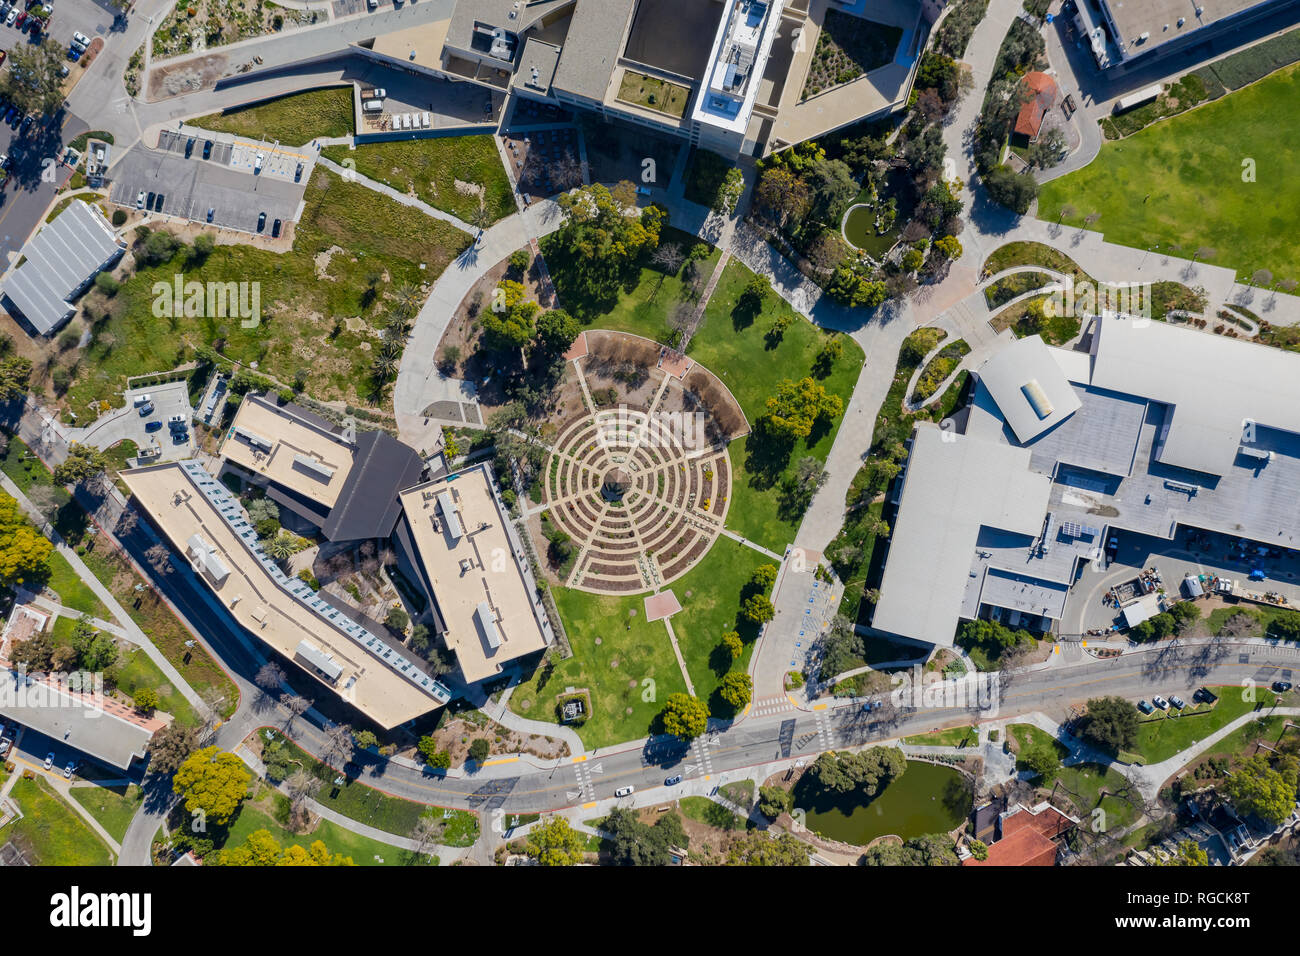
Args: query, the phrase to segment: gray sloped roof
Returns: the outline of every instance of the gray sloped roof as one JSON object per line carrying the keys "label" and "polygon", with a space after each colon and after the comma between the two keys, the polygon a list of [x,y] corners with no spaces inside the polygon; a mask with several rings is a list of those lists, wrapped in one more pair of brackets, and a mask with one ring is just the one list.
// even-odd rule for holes
{"label": "gray sloped roof", "polygon": [[552,84],[554,88],[597,101],[603,100],[622,49],[635,0],[583,0],[573,18]]}
{"label": "gray sloped roof", "polygon": [[64,211],[38,232],[22,250],[26,260],[4,284],[3,293],[9,301],[40,334],[47,334],[67,319],[74,310],[69,299],[124,250],[109,224],[98,211],[80,200],[74,200]]}
{"label": "gray sloped roof", "polygon": [[423,461],[415,450],[383,431],[359,432],[356,442],[353,466],[335,504],[321,529],[326,538],[332,541],[355,540],[390,536],[401,510],[398,492],[418,483],[423,469]]}

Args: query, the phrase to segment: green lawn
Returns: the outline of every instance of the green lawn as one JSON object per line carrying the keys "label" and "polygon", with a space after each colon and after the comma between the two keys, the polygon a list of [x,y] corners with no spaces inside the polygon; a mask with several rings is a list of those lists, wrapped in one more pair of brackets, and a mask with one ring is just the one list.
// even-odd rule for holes
{"label": "green lawn", "polygon": [[51,572],[46,585],[58,594],[60,601],[64,606],[101,619],[110,619],[107,609],[62,555],[55,550],[50,558]]}
{"label": "green lawn", "polygon": [[[719,537],[703,560],[685,575],[670,585],[684,609],[672,617],[671,622],[698,697],[708,702],[714,716],[728,716],[732,709],[714,694],[723,676],[730,670],[746,671],[757,630],[752,623],[738,620],[741,592],[756,569],[762,565],[779,563],[729,538]],[[733,662],[728,652],[718,650],[722,634],[737,629],[744,642],[744,654]]]}
{"label": "green lawn", "polygon": [[300,146],[315,138],[346,136],[354,132],[352,90],[351,85],[292,94],[259,104],[227,110],[219,114],[211,114],[189,121],[191,125],[208,130],[279,142],[285,145]]}
{"label": "green lawn", "polygon": [[[192,346],[221,344],[222,354],[233,361],[259,364],[259,372],[290,383],[299,369],[307,371],[305,389],[319,400],[373,401],[370,368],[389,303],[386,296],[400,286],[432,282],[471,240],[467,233],[319,168],[304,192],[305,209],[290,252],[277,253],[247,245],[219,245],[202,264],[187,262],[183,256],[133,274],[111,300],[94,291],[85,300],[94,313],[106,312],[110,317],[97,326],[95,339],[84,352],[67,398],[70,408],[83,416],[91,402],[120,403],[127,376],[170,369],[193,356]],[[211,281],[249,280],[260,282],[261,321],[246,329],[240,319],[166,319],[152,314],[153,282],[168,281],[182,268],[187,280]]]}
{"label": "green lawn", "polygon": [[515,690],[509,703],[512,711],[532,719],[555,722],[555,699],[569,687],[590,690],[592,714],[585,723],[575,728],[586,747],[590,749],[649,735],[651,723],[670,694],[687,691],[663,623],[645,621],[643,595],[627,597],[600,596],[557,587],[552,590],[574,654],[569,660],[556,659],[551,673],[545,664]]}
{"label": "green lawn", "polygon": [[456,189],[456,181],[483,187],[482,200],[489,214],[489,224],[516,212],[512,188],[503,168],[492,135],[467,136],[365,144],[353,149],[343,146],[327,146],[321,154],[340,165],[349,159],[355,162],[358,173],[405,193],[411,191],[427,204],[452,214],[467,222],[480,204],[480,196]]}
{"label": "green lawn", "polygon": [[[286,745],[296,761],[308,771],[322,780],[323,786],[315,798],[317,802],[349,818],[396,835],[409,836],[421,816],[430,812],[440,816],[444,812],[439,808],[391,796],[355,780],[336,786],[337,771],[323,764],[287,740]],[[442,841],[448,846],[469,846],[478,838],[478,817],[469,811],[452,810],[447,818],[447,830]]]}
{"label": "green lawn", "polygon": [[[232,848],[242,845],[252,833],[259,829],[267,829],[284,849],[294,844],[306,848],[319,839],[330,851],[348,857],[358,866],[400,866],[409,864],[411,855],[409,851],[355,833],[322,818],[309,834],[294,834],[257,806],[245,805],[240,810],[229,828],[225,846]],[[275,798],[288,801],[281,794],[276,793]]]}
{"label": "green lawn", "polygon": [[1145,764],[1157,763],[1172,757],[1242,716],[1256,710],[1266,714],[1276,697],[1269,689],[1256,691],[1257,701],[1243,701],[1241,689],[1234,686],[1216,688],[1221,697],[1215,706],[1198,705],[1190,706],[1179,716],[1160,711],[1140,723],[1138,742],[1133,752],[1120,755],[1128,762],[1139,760]]}
{"label": "green lawn", "polygon": [[[739,308],[741,296],[753,273],[734,258],[728,263],[705,311],[702,325],[690,342],[688,354],[713,372],[731,389],[751,425],[766,412],[766,402],[784,378],[799,379],[812,374],[817,356],[830,340],[839,340],[843,350],[821,382],[827,392],[840,397],[846,408],[866,357],[859,346],[845,334],[824,332],[793,312],[786,302],[770,292],[758,314],[751,318]],[[831,427],[796,443],[786,460],[768,461],[762,449],[751,449],[751,438],[731,443],[729,451],[733,467],[732,492],[726,526],[779,554],[794,537],[803,514],[783,506],[779,488],[800,458],[810,455],[824,462],[839,428],[839,419]],[[774,323],[782,314],[794,319],[778,341],[770,335]]]}
{"label": "green lawn", "polygon": [[18,837],[30,848],[33,855],[32,864],[44,866],[107,866],[113,863],[112,852],[99,836],[41,780],[19,779],[10,794],[23,811],[23,817],[0,831],[0,841]]}
{"label": "green lawn", "polygon": [[954,747],[963,745],[972,746],[978,742],[978,735],[974,727],[967,725],[904,738],[904,743],[916,746],[947,746]]}
{"label": "green lawn", "polygon": [[699,796],[683,797],[678,803],[682,815],[692,820],[721,830],[734,831],[745,830],[749,822],[720,804],[706,797]]}
{"label": "green lawn", "polygon": [[691,92],[689,88],[651,76],[629,70],[624,73],[618,96],[619,100],[679,118],[683,116],[690,99]]}
{"label": "green lawn", "polygon": [[[564,301],[564,308],[596,328],[629,332],[665,343],[669,336],[669,316],[676,305],[684,299],[683,267],[671,275],[656,269],[640,268],[636,281],[623,289],[614,305],[609,309],[579,302]],[[666,227],[661,232],[660,247],[671,244],[679,246],[684,255],[694,245],[704,241],[682,231]],[[559,275],[568,265],[554,252],[555,244],[544,237],[540,245],[553,276]],[[721,254],[719,250],[710,246],[709,256],[698,263],[701,274],[707,277],[711,275]],[[562,276],[557,282],[563,284]]]}
{"label": "green lawn", "polygon": [[73,798],[93,816],[119,843],[124,839],[131,821],[143,802],[143,794],[137,785],[105,787],[96,786],[73,787],[70,792]]}
{"label": "green lawn", "polygon": [[[1159,243],[1161,251],[1188,258],[1201,246],[1218,251],[1212,262],[1234,268],[1244,280],[1256,269],[1267,268],[1278,278],[1300,278],[1300,246],[1277,238],[1300,233],[1300,179],[1293,174],[1300,165],[1300,144],[1282,117],[1291,116],[1300,97],[1300,65],[1295,65],[1198,109],[1154,125],[1119,142],[1105,143],[1098,157],[1084,169],[1044,184],[1039,199],[1039,217],[1054,222],[1066,203],[1077,212],[1064,221],[1077,225],[1092,212],[1101,213],[1096,225],[1110,241],[1142,249]],[[1243,181],[1243,159],[1255,162],[1254,181]]]}

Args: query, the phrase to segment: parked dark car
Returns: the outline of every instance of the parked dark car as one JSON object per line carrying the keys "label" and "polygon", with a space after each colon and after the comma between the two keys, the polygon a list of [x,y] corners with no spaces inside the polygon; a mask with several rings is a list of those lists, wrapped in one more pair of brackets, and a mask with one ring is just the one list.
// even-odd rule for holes
{"label": "parked dark car", "polygon": [[1280,680],[1273,683],[1272,688],[1276,693],[1284,693],[1289,692],[1292,688],[1292,683],[1288,681],[1282,681]]}
{"label": "parked dark car", "polygon": [[267,215],[264,211],[259,214],[256,227],[258,234],[264,231]]}
{"label": "parked dark car", "polygon": [[190,137],[187,141],[184,154],[187,159],[191,157],[196,141],[194,137]]}
{"label": "parked dark car", "polygon": [[282,223],[280,219],[276,218],[273,223],[271,234],[273,238],[277,238],[280,236]]}
{"label": "parked dark car", "polygon": [[210,159],[213,146],[213,142],[210,140],[205,140],[202,156],[204,160]]}

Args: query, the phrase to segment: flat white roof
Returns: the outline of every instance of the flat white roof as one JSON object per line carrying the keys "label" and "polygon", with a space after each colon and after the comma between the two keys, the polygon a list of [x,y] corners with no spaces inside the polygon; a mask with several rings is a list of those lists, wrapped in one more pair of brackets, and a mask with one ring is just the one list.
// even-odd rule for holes
{"label": "flat white roof", "polygon": [[1041,534],[1050,496],[1050,477],[1029,471],[1030,450],[940,430],[934,423],[919,423],[912,441],[899,509],[872,627],[942,646],[951,646],[960,618],[980,527],[988,527],[1033,538]]}
{"label": "flat white roof", "polygon": [[1039,335],[1034,335],[1016,340],[998,351],[979,368],[979,377],[1020,442],[1027,443],[1071,415],[1081,407],[1081,402],[1071,386],[1061,366]]}
{"label": "flat white roof", "polygon": [[[505,663],[544,648],[549,641],[540,624],[538,598],[524,577],[523,566],[527,558],[508,532],[507,519],[494,493],[486,466],[479,466],[409,489],[400,496],[416,551],[437,601],[446,630],[442,637],[455,654],[467,684],[497,675]],[[461,514],[459,533],[453,534],[446,516],[448,501],[452,504],[451,514]]]}
{"label": "flat white roof", "polygon": [[1110,314],[1096,320],[1093,336],[1092,387],[1138,395],[1171,406],[1171,421],[1158,452],[1159,462],[1222,477],[1232,468],[1250,423],[1300,435],[1300,355],[1276,348],[1178,327],[1167,323]]}
{"label": "flat white roof", "polygon": [[[236,499],[194,460],[129,470],[120,475],[141,506],[178,551],[197,538],[230,570],[224,578],[201,573],[200,579],[240,625],[288,659],[303,658],[326,675],[325,684],[383,727],[393,727],[445,704],[451,694],[397,647],[375,636],[321,599],[303,582],[287,576],[261,551],[256,534]],[[324,656],[303,654],[304,643]],[[326,658],[334,664],[321,666]]]}
{"label": "flat white roof", "polygon": [[771,49],[781,19],[784,0],[727,0],[728,6],[721,19],[705,75],[691,115],[693,121],[743,134],[747,129]]}
{"label": "flat white roof", "polygon": [[221,456],[250,472],[261,475],[309,500],[329,508],[335,504],[354,462],[354,447],[338,436],[258,396],[248,394],[240,404],[230,431],[220,450]]}

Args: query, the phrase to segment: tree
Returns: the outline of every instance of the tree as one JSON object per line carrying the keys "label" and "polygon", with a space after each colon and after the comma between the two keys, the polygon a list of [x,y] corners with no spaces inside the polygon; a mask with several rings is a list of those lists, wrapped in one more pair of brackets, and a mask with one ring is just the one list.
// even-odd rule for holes
{"label": "tree", "polygon": [[12,663],[24,668],[29,672],[46,672],[51,669],[54,649],[50,635],[41,632],[25,640],[16,643],[10,654]]}
{"label": "tree", "polygon": [[654,268],[667,275],[676,275],[687,258],[678,243],[666,243],[659,246],[650,256],[650,263]]}
{"label": "tree", "polygon": [[240,759],[232,753],[220,751],[215,745],[193,752],[177,769],[173,778],[173,791],[184,799],[186,810],[192,814],[203,813],[207,821],[219,825],[227,823],[246,795],[252,776]]}
{"label": "tree", "polygon": [[873,796],[906,771],[906,760],[901,751],[894,747],[877,746],[857,753],[838,754],[830,751],[822,753],[808,770],[812,780],[821,790],[843,794],[857,789],[866,796]]}
{"label": "tree", "polygon": [[59,485],[87,482],[103,474],[107,468],[109,463],[106,455],[93,447],[73,442],[70,446],[66,460],[53,470],[54,479]]}
{"label": "tree", "polygon": [[367,730],[362,730],[354,734],[356,746],[362,749],[368,749],[378,747],[378,739],[374,732]]}
{"label": "tree", "polygon": [[859,862],[862,866],[956,866],[960,864],[955,851],[955,842],[946,834],[929,834],[914,838],[901,845],[879,842],[867,850]]}
{"label": "tree", "polygon": [[32,367],[30,360],[20,357],[9,357],[0,362],[0,404],[20,399],[26,395]]}
{"label": "tree", "polygon": [[751,594],[741,603],[740,615],[743,619],[756,624],[763,624],[773,619],[775,615],[775,610],[771,602],[764,596],[760,594]]}
{"label": "tree", "polygon": [[1061,767],[1061,761],[1056,752],[1055,747],[1049,744],[1034,747],[1021,756],[1022,761],[1029,770],[1041,777],[1044,784],[1050,782]]}
{"label": "tree", "polygon": [[305,812],[307,805],[320,791],[323,781],[318,777],[299,768],[291,774],[285,782],[286,793],[290,801],[291,810],[295,813],[301,813]]}
{"label": "tree", "polygon": [[602,828],[609,836],[606,845],[611,864],[623,866],[663,866],[671,862],[671,847],[684,846],[687,840],[680,819],[672,812],[664,814],[651,826],[640,822],[633,811],[615,807],[606,818]]}
{"label": "tree", "polygon": [[[776,581],[778,574],[778,569],[776,565],[769,563],[757,568],[751,576],[748,587],[762,593],[768,593]],[[805,462],[801,461],[800,466]]]}
{"label": "tree", "polygon": [[661,713],[664,729],[668,733],[685,740],[692,740],[705,732],[709,715],[708,707],[704,702],[695,697],[679,692],[669,696]]}
{"label": "tree", "polygon": [[417,744],[417,748],[429,766],[438,769],[448,769],[451,765],[451,757],[447,751],[439,750],[434,738],[426,735],[421,737]]}
{"label": "tree", "polygon": [[282,530],[270,540],[263,543],[263,548],[269,558],[276,561],[286,561],[298,550],[297,539],[290,533]]}
{"label": "tree", "polygon": [[987,172],[983,178],[985,187],[991,199],[1021,215],[1027,214],[1030,206],[1038,195],[1038,184],[1030,173],[1015,173],[1009,166],[1000,165]]}
{"label": "tree", "polygon": [[758,866],[807,866],[813,847],[791,834],[785,832],[775,836],[767,832],[755,830],[747,833],[728,846],[727,865]]}
{"label": "tree", "polygon": [[356,744],[353,732],[350,726],[346,724],[335,724],[326,731],[325,744],[321,756],[328,765],[336,761],[343,764],[349,761],[354,751]]}
{"label": "tree", "polygon": [[0,491],[0,584],[20,584],[33,579],[44,580],[50,572],[50,560],[54,549],[50,541],[37,531],[20,511],[15,499]]}
{"label": "tree", "polygon": [[534,828],[528,835],[526,843],[528,855],[544,866],[566,866],[577,865],[583,861],[585,849],[585,837],[571,827],[567,819],[557,816]]}
{"label": "tree", "polygon": [[769,819],[776,820],[783,812],[788,812],[793,803],[793,797],[790,792],[778,786],[761,786],[759,790],[758,810]]}
{"label": "tree", "polygon": [[839,417],[843,410],[843,401],[839,396],[828,393],[823,385],[810,376],[797,381],[786,379],[779,383],[777,394],[767,400],[765,420],[766,427],[779,436],[793,440],[808,438],[817,422]]}
{"label": "tree", "polygon": [[948,260],[954,260],[960,258],[963,252],[962,246],[955,236],[942,236],[935,240],[932,245],[933,253],[937,254]]}
{"label": "tree", "polygon": [[62,69],[65,61],[64,48],[47,35],[39,44],[15,44],[9,49],[8,68],[0,79],[0,94],[24,113],[47,115],[54,113],[63,101],[62,84]]}
{"label": "tree", "polygon": [[581,330],[579,323],[564,310],[551,310],[542,314],[536,321],[536,346],[545,356],[559,356],[566,352],[574,342]]}
{"label": "tree", "polygon": [[762,172],[755,190],[755,198],[761,208],[769,212],[774,220],[783,227],[792,220],[800,220],[808,213],[811,203],[811,191],[807,183],[790,169],[773,165]]}
{"label": "tree", "polygon": [[521,350],[535,335],[534,319],[541,308],[537,303],[526,298],[526,290],[520,283],[510,280],[503,280],[499,286],[500,294],[493,303],[492,307],[480,314],[488,348],[499,351]]}
{"label": "tree", "polygon": [[752,700],[753,684],[749,674],[736,671],[732,671],[726,674],[722,679],[719,686],[719,696],[728,704],[738,711]]}
{"label": "tree", "polygon": [[743,644],[737,631],[729,631],[723,635],[721,642],[722,647],[726,649],[732,660],[738,659],[743,652]]}
{"label": "tree", "polygon": [[148,745],[149,769],[153,772],[165,775],[174,773],[195,750],[197,743],[197,731],[193,728],[174,721],[165,727],[155,732]]}
{"label": "tree", "polygon": [[1256,816],[1273,826],[1278,825],[1294,811],[1297,793],[1297,766],[1295,757],[1284,757],[1278,761],[1278,769],[1272,768],[1263,754],[1257,753],[1246,761],[1221,785],[1224,793],[1240,814]]}
{"label": "tree", "polygon": [[470,743],[468,753],[470,759],[481,766],[487,759],[490,756],[491,748],[490,742],[485,738],[481,737],[475,739]]}
{"label": "tree", "polygon": [[1131,750],[1136,743],[1138,731],[1138,712],[1130,702],[1118,696],[1109,696],[1088,700],[1087,711],[1080,724],[1081,737],[1099,747],[1113,753],[1123,750]]}
{"label": "tree", "polygon": [[885,282],[871,278],[862,272],[855,264],[845,263],[837,267],[827,287],[827,293],[835,300],[849,307],[875,308],[885,301],[887,293]]}
{"label": "tree", "polygon": [[858,194],[861,188],[848,165],[842,161],[822,159],[812,164],[806,177],[808,185],[812,192],[811,211],[814,216],[824,221],[837,224],[848,206]]}
{"label": "tree", "polygon": [[987,860],[988,856],[988,846],[982,841],[974,839],[969,841],[968,846],[974,859],[981,861]]}
{"label": "tree", "polygon": [[283,848],[269,831],[263,828],[250,834],[244,844],[233,848],[227,847],[205,857],[204,864],[215,866],[354,866],[353,858],[337,854],[332,854],[323,841],[314,840],[308,849],[296,844]]}
{"label": "tree", "polygon": [[556,201],[566,216],[565,224],[551,236],[548,258],[572,264],[572,268],[555,271],[555,280],[560,298],[581,319],[597,313],[604,303],[617,299],[620,287],[644,254],[658,246],[664,211],[653,204],[635,212],[635,189],[630,183],[613,191],[600,184],[592,184],[561,195]]}
{"label": "tree", "polygon": [[268,694],[278,691],[285,679],[285,672],[276,661],[269,661],[260,668],[255,676],[255,685]]}
{"label": "tree", "polygon": [[1167,860],[1161,860],[1157,859],[1155,865],[1164,866],[1209,866],[1208,853],[1204,850],[1194,841],[1190,839],[1183,839],[1177,846],[1177,853]]}

